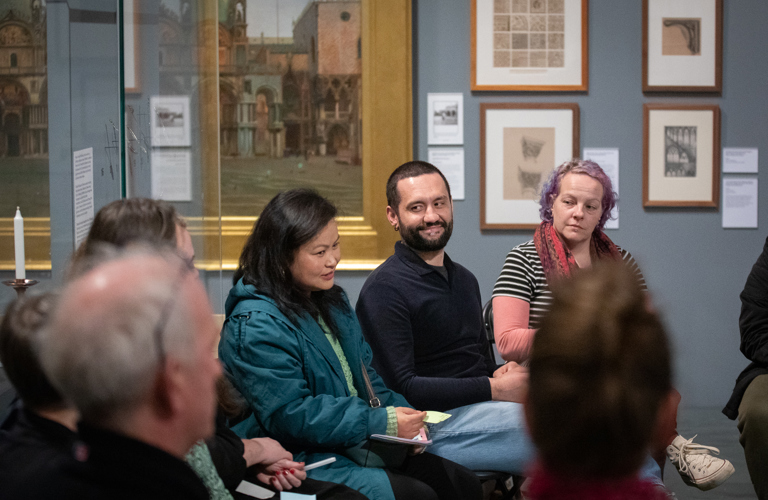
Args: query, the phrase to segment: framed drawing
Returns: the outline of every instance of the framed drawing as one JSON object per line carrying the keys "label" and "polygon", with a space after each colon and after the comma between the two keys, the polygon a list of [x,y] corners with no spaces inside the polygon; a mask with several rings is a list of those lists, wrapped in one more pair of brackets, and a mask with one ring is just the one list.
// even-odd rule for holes
{"label": "framed drawing", "polygon": [[190,132],[190,103],[189,96],[152,96],[150,100],[151,120],[151,138],[153,147],[168,146],[178,146],[183,147],[191,145]]}
{"label": "framed drawing", "polygon": [[643,92],[696,92],[721,94],[722,90],[723,0],[643,0],[643,43],[642,58]]}
{"label": "framed drawing", "polygon": [[643,203],[645,207],[708,207],[715,208],[719,207],[720,155],[720,108],[716,105],[684,105],[644,104],[643,167]]}
{"label": "framed drawing", "polygon": [[538,197],[542,186],[555,166],[579,155],[579,108],[577,104],[567,103],[481,103],[481,169],[480,174],[481,196],[481,230],[498,229],[534,229],[540,222]]}
{"label": "framed drawing", "polygon": [[588,91],[588,0],[471,0],[471,90],[554,91]]}
{"label": "framed drawing", "polygon": [[140,58],[139,10],[138,2],[141,0],[123,0],[123,45],[124,87],[126,93],[141,93]]}

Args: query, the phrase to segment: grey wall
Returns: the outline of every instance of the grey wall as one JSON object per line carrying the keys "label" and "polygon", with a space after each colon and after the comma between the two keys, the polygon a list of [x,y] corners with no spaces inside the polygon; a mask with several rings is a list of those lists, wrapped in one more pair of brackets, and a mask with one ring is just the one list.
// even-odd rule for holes
{"label": "grey wall", "polygon": [[[768,17],[768,2],[757,0],[725,2],[724,35],[724,89],[722,97],[645,97],[641,91],[641,1],[591,0],[589,13],[590,83],[589,93],[473,93],[469,92],[470,2],[462,0],[414,0],[413,38],[414,46],[414,99],[415,157],[426,160],[426,93],[431,92],[464,92],[465,116],[466,200],[455,202],[455,233],[447,249],[451,256],[475,273],[486,301],[509,248],[531,238],[532,232],[479,232],[479,102],[577,102],[581,109],[581,147],[619,147],[621,162],[620,184],[621,202],[620,229],[607,231],[612,240],[631,251],[641,265],[656,303],[666,319],[675,347],[678,385],[685,405],[720,406],[727,400],[735,378],[747,362],[738,351],[739,294],[751,266],[759,254],[767,232],[764,222],[758,230],[722,230],[720,211],[642,209],[642,103],[647,102],[718,103],[722,111],[722,145],[726,147],[758,147],[767,155],[768,131],[765,86],[768,76],[768,61],[759,51],[768,45],[768,34],[762,25]],[[231,273],[203,277],[218,312],[231,282]],[[367,273],[341,272],[337,281],[355,302]],[[768,203],[760,206],[759,221],[768,220]],[[6,303],[10,294],[0,289],[0,302]],[[759,173],[761,183],[768,182],[768,172]],[[30,273],[31,277],[46,278],[45,273]],[[52,211],[63,209],[51,202]]]}
{"label": "grey wall", "polygon": [[[581,93],[470,92],[470,1],[414,0],[414,106],[417,158],[427,159],[426,98],[427,92],[463,92],[465,115],[466,200],[455,202],[455,228],[447,252],[477,275],[484,300],[488,300],[508,249],[533,237],[530,231],[481,232],[479,228],[479,104],[483,102],[576,102],[581,110],[581,147],[616,147],[620,149],[620,229],[606,231],[617,244],[631,251],[641,266],[657,306],[665,317],[675,348],[677,386],[683,396],[683,405],[720,406],[727,401],[736,376],[747,363],[738,350],[739,292],[765,241],[768,204],[761,203],[758,230],[722,230],[720,210],[644,210],[642,206],[642,106],[644,102],[695,103],[719,104],[722,112],[722,147],[759,147],[764,158],[768,151],[768,130],[765,93],[768,79],[768,59],[757,54],[756,48],[768,46],[768,36],[763,25],[768,16],[768,2],[757,0],[724,1],[724,77],[722,97],[671,96],[645,97],[641,89],[641,1],[591,0],[589,4],[589,92]],[[761,185],[768,182],[768,172],[764,166],[759,175]],[[358,278],[350,278],[349,287],[358,291]]]}

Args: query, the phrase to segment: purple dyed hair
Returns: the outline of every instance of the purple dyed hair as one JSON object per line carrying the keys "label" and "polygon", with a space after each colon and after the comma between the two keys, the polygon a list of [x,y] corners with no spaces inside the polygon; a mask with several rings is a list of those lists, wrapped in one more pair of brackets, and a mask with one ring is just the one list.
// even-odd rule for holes
{"label": "purple dyed hair", "polygon": [[553,171],[544,185],[540,199],[540,215],[543,221],[553,222],[552,208],[554,201],[559,194],[562,177],[569,173],[584,174],[598,181],[603,186],[602,215],[594,231],[601,231],[617,201],[617,194],[613,191],[611,180],[598,164],[589,160],[582,160],[575,158],[562,164]]}

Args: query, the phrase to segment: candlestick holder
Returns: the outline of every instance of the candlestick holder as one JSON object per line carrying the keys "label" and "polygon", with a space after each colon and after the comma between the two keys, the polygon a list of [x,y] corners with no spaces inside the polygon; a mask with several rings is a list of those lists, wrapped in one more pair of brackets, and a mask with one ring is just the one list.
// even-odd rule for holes
{"label": "candlestick holder", "polygon": [[27,289],[39,282],[37,280],[29,279],[12,279],[1,282],[5,285],[12,287],[17,291],[17,297],[23,297]]}

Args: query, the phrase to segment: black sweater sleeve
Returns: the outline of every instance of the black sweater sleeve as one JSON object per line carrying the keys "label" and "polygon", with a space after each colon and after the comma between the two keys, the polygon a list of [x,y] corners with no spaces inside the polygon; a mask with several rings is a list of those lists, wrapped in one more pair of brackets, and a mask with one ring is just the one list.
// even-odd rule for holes
{"label": "black sweater sleeve", "polygon": [[381,376],[388,387],[402,394],[413,407],[420,410],[432,410],[443,411],[467,405],[491,400],[490,378],[484,376],[463,378],[419,376],[416,371],[414,355],[413,327],[411,323],[409,309],[406,300],[396,287],[387,282],[380,282],[367,287],[366,293],[359,295],[356,310],[363,332],[374,353],[372,365]]}
{"label": "black sweater sleeve", "polygon": [[246,468],[246,462],[243,456],[244,452],[244,445],[240,438],[232,431],[227,427],[224,415],[219,412],[216,418],[216,431],[214,435],[205,442],[208,447],[215,467],[225,486],[230,491],[234,491],[245,476]]}
{"label": "black sweater sleeve", "polygon": [[762,364],[768,364],[768,240],[767,238],[763,251],[754,265],[748,277],[743,291],[740,296],[742,304],[739,322],[741,341],[740,350],[751,361]]}

